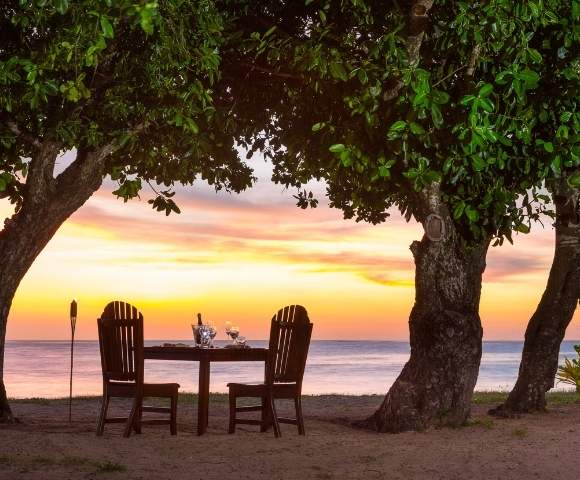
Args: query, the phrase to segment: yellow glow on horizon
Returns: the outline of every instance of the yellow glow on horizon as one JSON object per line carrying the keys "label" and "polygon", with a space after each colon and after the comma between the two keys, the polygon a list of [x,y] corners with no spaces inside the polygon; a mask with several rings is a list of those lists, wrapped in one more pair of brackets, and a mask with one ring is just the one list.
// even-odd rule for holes
{"label": "yellow glow on horizon", "polygon": [[[145,201],[123,205],[108,194],[99,192],[62,227],[36,261],[21,284],[14,301],[8,326],[8,339],[61,339],[69,336],[68,307],[72,297],[79,301],[77,339],[96,339],[95,321],[105,304],[114,299],[130,301],[143,312],[146,322],[146,337],[152,339],[181,339],[191,337],[190,324],[197,312],[215,323],[223,338],[223,325],[226,320],[237,322],[247,338],[265,338],[268,334],[269,320],[278,308],[293,303],[305,304],[315,325],[314,338],[337,339],[383,339],[404,340],[408,339],[408,317],[414,301],[414,266],[409,244],[421,236],[420,225],[403,223],[397,216],[385,224],[376,226],[344,221],[339,212],[324,207],[304,213],[291,204],[263,205],[229,199],[217,201],[197,196],[185,202],[182,215],[166,218],[150,210]],[[515,248],[508,245],[490,250],[481,301],[481,315],[486,339],[520,339],[544,289],[552,254],[551,232],[538,230],[529,236],[518,236]],[[568,330],[567,338],[580,338],[579,313]],[[7,217],[12,209],[0,201],[0,215]]]}

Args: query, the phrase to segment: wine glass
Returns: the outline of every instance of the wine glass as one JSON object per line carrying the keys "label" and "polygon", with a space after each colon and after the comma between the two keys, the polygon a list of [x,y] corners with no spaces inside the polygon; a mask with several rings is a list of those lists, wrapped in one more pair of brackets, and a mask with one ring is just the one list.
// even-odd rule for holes
{"label": "wine glass", "polygon": [[238,345],[239,328],[238,326],[232,325],[231,324],[226,326],[226,332],[228,336],[232,339],[232,344],[234,345]]}
{"label": "wine glass", "polygon": [[209,346],[213,348],[213,341],[217,334],[217,329],[212,322],[207,322],[206,324],[208,329],[209,339]]}

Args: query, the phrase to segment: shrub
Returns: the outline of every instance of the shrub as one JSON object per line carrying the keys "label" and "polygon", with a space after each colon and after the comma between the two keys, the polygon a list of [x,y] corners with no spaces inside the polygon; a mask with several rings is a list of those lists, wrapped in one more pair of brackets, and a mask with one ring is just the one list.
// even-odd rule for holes
{"label": "shrub", "polygon": [[560,365],[557,372],[556,377],[558,381],[563,383],[570,384],[575,386],[577,392],[580,392],[580,345],[575,345],[574,348],[579,358],[570,360],[566,357],[564,361],[564,365]]}

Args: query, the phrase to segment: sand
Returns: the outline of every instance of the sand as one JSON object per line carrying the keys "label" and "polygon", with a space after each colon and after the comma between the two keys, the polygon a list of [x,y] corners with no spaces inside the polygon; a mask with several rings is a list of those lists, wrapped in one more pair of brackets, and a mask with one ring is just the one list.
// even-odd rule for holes
{"label": "sand", "polygon": [[[203,438],[195,436],[195,413],[191,396],[180,399],[179,434],[173,438],[165,426],[145,426],[142,434],[126,439],[121,436],[122,426],[118,424],[107,425],[104,437],[95,437],[94,431],[99,402],[95,399],[75,399],[73,424],[68,424],[68,404],[63,401],[15,402],[12,407],[24,424],[0,427],[0,479],[172,479],[483,479],[577,479],[580,474],[580,403],[551,405],[549,414],[528,415],[512,419],[493,419],[485,414],[490,405],[475,405],[471,425],[457,429],[435,429],[420,433],[382,434],[350,428],[349,421],[369,415],[380,402],[380,397],[305,397],[304,402],[307,436],[299,437],[294,426],[282,425],[282,438],[276,440],[271,432],[259,433],[252,427],[241,426],[234,435],[227,435],[226,397],[218,396],[211,399],[209,431]],[[115,404],[116,413],[123,411],[124,403]]]}

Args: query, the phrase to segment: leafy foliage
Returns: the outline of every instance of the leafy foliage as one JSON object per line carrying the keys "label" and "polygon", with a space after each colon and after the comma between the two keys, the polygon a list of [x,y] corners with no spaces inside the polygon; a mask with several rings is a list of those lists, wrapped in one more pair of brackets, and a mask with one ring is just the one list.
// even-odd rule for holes
{"label": "leafy foliage", "polygon": [[411,14],[413,2],[308,0],[304,2],[224,0],[216,3],[229,12],[234,21],[224,53],[223,89],[237,97],[236,114],[256,124],[259,134],[246,136],[243,143],[251,150],[262,150],[275,164],[275,180],[288,186],[300,187],[311,178],[327,180],[330,203],[344,211],[345,216],[376,223],[386,220],[389,207],[396,206],[410,219],[424,220],[432,206],[424,205],[434,198],[447,209],[457,230],[470,242],[496,236],[497,241],[511,240],[512,231],[528,232],[531,220],[537,219],[546,199],[538,188],[547,180],[580,166],[578,143],[579,114],[576,109],[580,68],[577,52],[580,3],[575,0],[461,2],[453,0],[436,1],[418,28]]}
{"label": "leafy foliage", "polygon": [[557,380],[560,382],[572,385],[576,387],[576,391],[580,393],[580,345],[575,345],[574,348],[579,358],[570,360],[566,357],[565,360],[564,365],[559,366],[556,376]]}
{"label": "leafy foliage", "polygon": [[[80,153],[112,145],[113,153],[106,158],[105,173],[119,183],[115,194],[126,200],[138,196],[143,184],[153,182],[163,186],[152,203],[153,207],[168,213],[179,210],[171,198],[174,181],[188,184],[201,177],[218,189],[224,188],[239,192],[252,183],[251,171],[239,158],[234,146],[234,121],[228,114],[230,106],[228,102],[215,105],[212,87],[219,78],[220,48],[224,38],[222,17],[209,0],[192,1],[176,0],[153,1],[103,0],[8,0],[0,5],[0,196],[7,197],[20,208],[25,192],[24,182],[36,148],[30,140],[57,142],[61,152],[73,149]],[[16,125],[26,134],[18,135],[9,125]]]}

